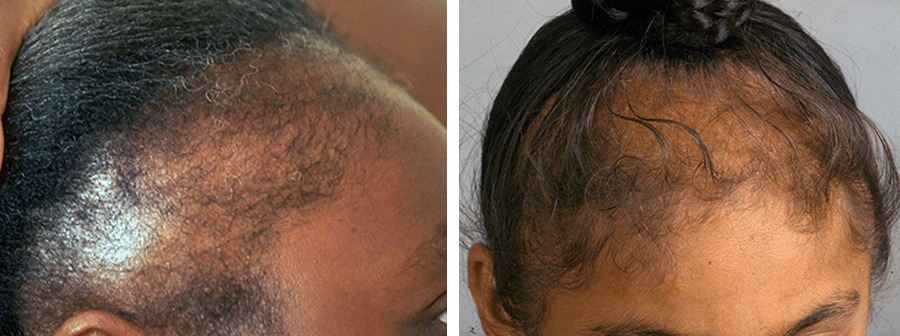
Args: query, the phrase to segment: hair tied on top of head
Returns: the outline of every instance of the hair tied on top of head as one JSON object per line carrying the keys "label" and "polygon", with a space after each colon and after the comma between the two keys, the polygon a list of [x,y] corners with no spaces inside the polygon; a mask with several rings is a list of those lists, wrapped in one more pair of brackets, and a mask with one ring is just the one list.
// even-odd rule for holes
{"label": "hair tied on top of head", "polygon": [[722,45],[734,37],[737,29],[749,19],[755,7],[756,0],[572,0],[573,13],[590,29],[602,33],[614,33],[665,45],[698,48],[714,47]]}

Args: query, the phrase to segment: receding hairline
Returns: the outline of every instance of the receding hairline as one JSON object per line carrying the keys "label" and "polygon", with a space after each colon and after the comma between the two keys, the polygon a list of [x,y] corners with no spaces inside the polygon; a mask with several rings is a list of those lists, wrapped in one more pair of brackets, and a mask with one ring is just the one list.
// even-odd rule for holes
{"label": "receding hairline", "polygon": [[[208,94],[175,112],[188,115],[161,132],[145,125],[136,131],[149,137],[135,142],[141,146],[138,160],[148,173],[141,179],[145,190],[175,188],[179,195],[195,194],[204,199],[195,199],[187,215],[211,210],[220,214],[239,214],[236,206],[217,205],[219,199],[227,200],[240,193],[257,195],[239,200],[247,212],[243,214],[256,221],[264,220],[268,211],[282,207],[316,213],[315,205],[339,197],[347,183],[348,170],[366,152],[381,153],[388,134],[396,127],[395,114],[378,92],[367,87],[366,79],[354,73],[366,67],[358,58],[326,43],[324,50],[293,50],[295,39],[285,39],[286,46],[258,53],[247,53],[249,61],[215,66],[207,72],[219,76],[214,89],[237,94],[225,94],[225,100],[208,99]],[[147,147],[143,140],[154,142]],[[304,178],[313,184],[303,183]]]}
{"label": "receding hairline", "polygon": [[[101,171],[118,179],[136,178],[131,194],[141,194],[140,206],[157,206],[160,217],[156,223],[141,223],[156,226],[150,236],[155,240],[147,246],[144,265],[131,271],[130,282],[136,290],[150,284],[159,284],[162,269],[184,273],[187,283],[162,282],[171,287],[165,290],[191,289],[190,279],[232,274],[254,267],[254,274],[264,274],[265,264],[258,256],[266,250],[273,231],[263,227],[272,220],[262,215],[272,206],[294,204],[313,215],[315,208],[308,205],[340,195],[345,165],[357,156],[358,146],[380,149],[381,139],[394,128],[394,111],[381,107],[387,103],[368,87],[365,78],[353,78],[353,73],[365,67],[361,60],[336,48],[328,49],[325,55],[318,51],[296,50],[289,44],[285,49],[245,50],[235,52],[238,61],[209,68],[202,75],[216,78],[207,91],[174,90],[184,100],[171,104],[158,101],[145,105],[145,109],[168,109],[134,127],[109,136],[105,141],[125,136],[124,148],[108,152],[101,148],[97,150],[104,154],[126,154],[116,158],[105,156],[119,172]],[[244,199],[243,209],[233,209],[219,202],[238,190],[237,185],[251,186],[243,191],[256,193],[254,199]],[[300,183],[288,186],[277,180],[280,174],[301,170],[308,167],[297,178],[312,177],[316,185]],[[121,298],[116,309],[140,307],[139,297]],[[284,92],[298,87],[308,95],[302,99]],[[105,288],[108,294],[128,292],[126,287]],[[244,217],[243,222],[220,220],[228,216]],[[210,161],[227,162],[217,168],[210,168]],[[200,217],[193,215],[213,208],[219,209]],[[228,180],[235,171],[249,174]],[[255,187],[245,178],[261,178]],[[102,280],[94,278],[89,286],[98,286]],[[280,194],[277,203],[267,193]],[[193,188],[198,184],[205,184],[206,188]],[[266,176],[254,175],[254,170]]]}
{"label": "receding hairline", "polygon": [[[734,64],[708,72],[641,65],[626,70],[611,102],[597,102],[596,133],[612,128],[630,147],[620,150],[620,159],[653,159],[659,165],[645,170],[660,183],[673,183],[676,187],[664,188],[674,203],[663,206],[659,217],[620,216],[635,223],[620,223],[595,214],[607,209],[587,201],[581,208],[549,212],[537,206],[525,221],[546,222],[551,215],[561,222],[587,220],[594,226],[612,226],[610,230],[594,229],[605,236],[589,240],[604,249],[596,251],[601,257],[607,253],[625,253],[651,268],[656,264],[663,265],[659,271],[666,270],[666,237],[687,226],[698,227],[714,219],[719,203],[748,208],[755,205],[729,196],[735,190],[746,187],[789,204],[790,218],[784,225],[796,231],[812,234],[839,226],[849,251],[868,255],[873,249],[872,208],[864,199],[872,200],[861,179],[847,179],[841,176],[820,185],[799,183],[823,177],[816,170],[826,168],[803,145],[822,124],[813,124],[810,129],[799,128],[780,115],[780,111],[797,107],[765,73]],[[534,138],[538,128],[552,129],[552,124],[541,125],[552,109],[563,109],[574,100],[585,100],[582,96],[567,97],[560,91],[546,103],[537,120],[525,133],[524,140],[539,148],[548,141]],[[588,261],[561,278],[561,289],[578,289],[590,282],[576,279],[592,272],[593,262]],[[663,199],[657,193],[635,197],[634,202]],[[702,163],[703,158],[695,149],[710,150],[710,167]],[[659,133],[651,132],[646,125],[658,123]],[[662,143],[672,147],[667,154],[658,150]],[[611,113],[617,113],[625,118],[603,119]],[[540,245],[528,241],[529,250],[538,250]],[[688,127],[697,134],[685,133],[671,137]],[[723,129],[718,123],[724,119],[732,118]],[[806,196],[814,196],[822,202],[811,202]],[[669,171],[666,160],[676,162]],[[709,175],[713,167],[719,176]],[[772,157],[762,159],[763,152]],[[749,165],[756,168],[743,171]],[[630,208],[642,210],[642,205]],[[698,147],[700,139],[706,143]]]}

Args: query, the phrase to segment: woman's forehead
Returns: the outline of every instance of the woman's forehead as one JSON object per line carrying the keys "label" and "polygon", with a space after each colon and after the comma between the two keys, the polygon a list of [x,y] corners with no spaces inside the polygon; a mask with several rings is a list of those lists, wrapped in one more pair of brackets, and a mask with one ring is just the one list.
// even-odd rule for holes
{"label": "woman's forehead", "polygon": [[[705,228],[674,233],[653,251],[655,262],[649,264],[628,260],[633,254],[612,254],[607,258],[600,258],[594,265],[593,280],[586,287],[550,296],[546,325],[574,327],[579,323],[553,324],[566,320],[602,325],[607,321],[611,326],[635,316],[640,321],[648,319],[668,326],[679,326],[684,330],[698,330],[738,322],[730,331],[756,324],[762,326],[782,326],[788,316],[801,316],[831,293],[857,293],[857,298],[866,299],[869,293],[870,254],[850,247],[845,230],[839,224],[817,232],[801,232],[790,228],[791,215],[787,207],[777,203],[755,208],[722,208],[723,214],[706,224]],[[853,306],[865,311],[865,302]]]}

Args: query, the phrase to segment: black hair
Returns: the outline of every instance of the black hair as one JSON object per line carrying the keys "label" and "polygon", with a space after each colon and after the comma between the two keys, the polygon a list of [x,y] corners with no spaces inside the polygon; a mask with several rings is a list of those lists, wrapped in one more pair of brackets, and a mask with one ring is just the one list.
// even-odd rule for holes
{"label": "black hair", "polygon": [[[113,312],[151,331],[167,334],[273,334],[280,328],[273,321],[274,299],[264,295],[267,273],[256,252],[272,234],[271,219],[283,205],[298,208],[337,195],[351,138],[356,137],[370,117],[354,114],[336,122],[338,111],[352,110],[375,99],[362,88],[330,74],[328,69],[348,56],[331,38],[325,23],[304,2],[295,0],[60,0],[27,35],[13,67],[8,105],[2,121],[7,138],[0,190],[0,289],[0,330],[9,335],[48,333],[77,310],[98,309]],[[233,160],[241,148],[257,151],[252,158],[240,162],[248,173],[234,176],[220,161]],[[159,264],[143,265],[150,252],[170,258]],[[124,276],[140,278],[127,287],[110,286]],[[180,245],[202,245],[190,251],[175,253],[165,249]],[[296,178],[278,182],[275,175],[289,173]],[[221,256],[225,248],[238,257]],[[226,223],[215,214],[232,216]],[[168,238],[167,247],[154,243]]]}
{"label": "black hair", "polygon": [[[697,203],[699,216],[714,210],[717,204],[742,184],[755,183],[790,196],[797,204],[797,215],[806,217],[814,229],[839,197],[852,204],[847,220],[854,235],[849,239],[872,254],[872,284],[877,285],[883,280],[890,248],[889,233],[899,208],[900,182],[887,141],[868,118],[859,111],[839,69],[818,44],[791,17],[766,2],[750,0],[572,0],[573,9],[549,21],[535,33],[511,69],[494,100],[484,133],[479,181],[479,207],[485,241],[492,257],[496,299],[518,329],[532,335],[540,331],[545,295],[554,288],[572,288],[581,285],[601,250],[614,251],[621,246],[624,234],[645,240],[662,239],[673,229],[683,202]],[[687,106],[704,106],[695,113],[672,111]]]}

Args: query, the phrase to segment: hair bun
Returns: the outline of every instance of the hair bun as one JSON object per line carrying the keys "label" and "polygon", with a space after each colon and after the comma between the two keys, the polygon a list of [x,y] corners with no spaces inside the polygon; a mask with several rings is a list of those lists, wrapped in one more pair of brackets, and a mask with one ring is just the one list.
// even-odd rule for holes
{"label": "hair bun", "polygon": [[572,0],[573,11],[582,22],[592,29],[605,32],[611,31],[640,39],[645,38],[668,45],[676,45],[697,48],[719,46],[734,37],[736,30],[752,15],[756,0],[580,0]]}

